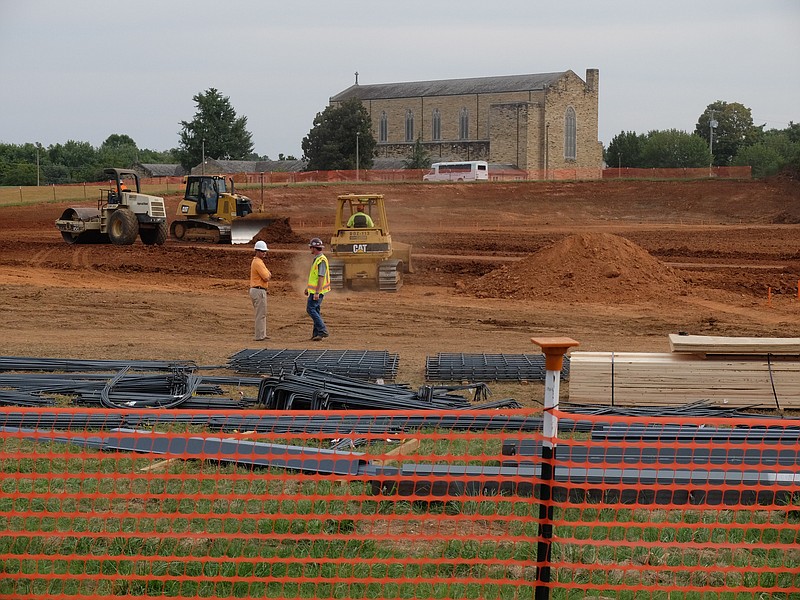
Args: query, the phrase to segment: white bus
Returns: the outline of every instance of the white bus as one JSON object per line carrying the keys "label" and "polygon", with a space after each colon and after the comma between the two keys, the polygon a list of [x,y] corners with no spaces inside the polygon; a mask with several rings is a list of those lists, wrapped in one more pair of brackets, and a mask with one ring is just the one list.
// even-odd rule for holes
{"label": "white bus", "polygon": [[489,179],[488,168],[488,163],[485,161],[465,161],[461,162],[443,162],[435,163],[431,166],[431,170],[423,176],[423,181],[476,181]]}

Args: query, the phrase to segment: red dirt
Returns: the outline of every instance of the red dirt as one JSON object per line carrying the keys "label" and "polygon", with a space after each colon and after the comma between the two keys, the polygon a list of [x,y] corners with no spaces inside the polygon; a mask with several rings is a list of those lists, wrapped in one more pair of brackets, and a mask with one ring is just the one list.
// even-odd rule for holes
{"label": "red dirt", "polygon": [[[800,184],[792,181],[750,181],[630,182],[617,180],[592,182],[453,184],[363,184],[277,187],[247,192],[271,214],[290,217],[291,229],[260,232],[271,248],[266,261],[275,276],[269,299],[270,347],[386,350],[400,355],[399,381],[419,385],[424,379],[425,358],[440,352],[489,353],[538,353],[530,337],[566,334],[582,343],[576,350],[621,351],[668,351],[668,333],[783,337],[800,335],[800,304],[797,296],[800,262]],[[222,365],[237,351],[258,346],[252,339],[252,311],[246,289],[251,247],[178,243],[170,239],[164,246],[66,245],[53,225],[66,204],[0,208],[0,290],[4,355],[77,358],[188,359],[206,365]],[[310,342],[311,327],[301,289],[311,259],[304,239],[330,236],[337,194],[352,191],[384,193],[394,239],[412,244],[415,269],[396,295],[363,290],[331,293],[322,306],[332,337],[321,343]],[[541,399],[541,385],[490,384],[493,390],[529,404]],[[168,214],[174,215],[178,197],[167,197]]]}

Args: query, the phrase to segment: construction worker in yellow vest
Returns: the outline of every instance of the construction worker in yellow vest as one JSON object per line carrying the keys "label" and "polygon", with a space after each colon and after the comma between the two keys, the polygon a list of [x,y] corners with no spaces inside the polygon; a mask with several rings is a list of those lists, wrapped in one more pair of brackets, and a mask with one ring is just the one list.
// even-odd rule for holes
{"label": "construction worker in yellow vest", "polygon": [[319,341],[330,336],[321,314],[321,305],[324,295],[330,291],[330,271],[327,257],[323,254],[324,244],[320,238],[312,238],[309,243],[309,247],[314,259],[309,274],[305,294],[308,298],[306,310],[313,322],[312,341]]}

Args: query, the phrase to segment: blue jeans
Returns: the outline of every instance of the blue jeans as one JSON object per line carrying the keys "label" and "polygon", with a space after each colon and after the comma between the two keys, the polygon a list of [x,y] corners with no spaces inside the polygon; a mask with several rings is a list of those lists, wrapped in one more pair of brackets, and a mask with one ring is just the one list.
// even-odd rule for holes
{"label": "blue jeans", "polygon": [[325,336],[328,334],[326,326],[321,315],[321,305],[324,295],[319,295],[318,300],[314,300],[314,295],[309,293],[307,300],[307,306],[306,311],[313,321],[313,332],[312,337]]}

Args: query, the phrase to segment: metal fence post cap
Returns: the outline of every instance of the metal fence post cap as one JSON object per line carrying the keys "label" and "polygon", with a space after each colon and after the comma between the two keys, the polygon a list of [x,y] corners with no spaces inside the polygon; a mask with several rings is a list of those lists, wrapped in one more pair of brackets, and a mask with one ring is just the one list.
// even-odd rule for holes
{"label": "metal fence post cap", "polygon": [[544,337],[540,338],[531,338],[532,342],[540,346],[545,356],[545,368],[549,371],[561,371],[563,363],[563,356],[570,347],[578,346],[579,342],[567,337]]}

